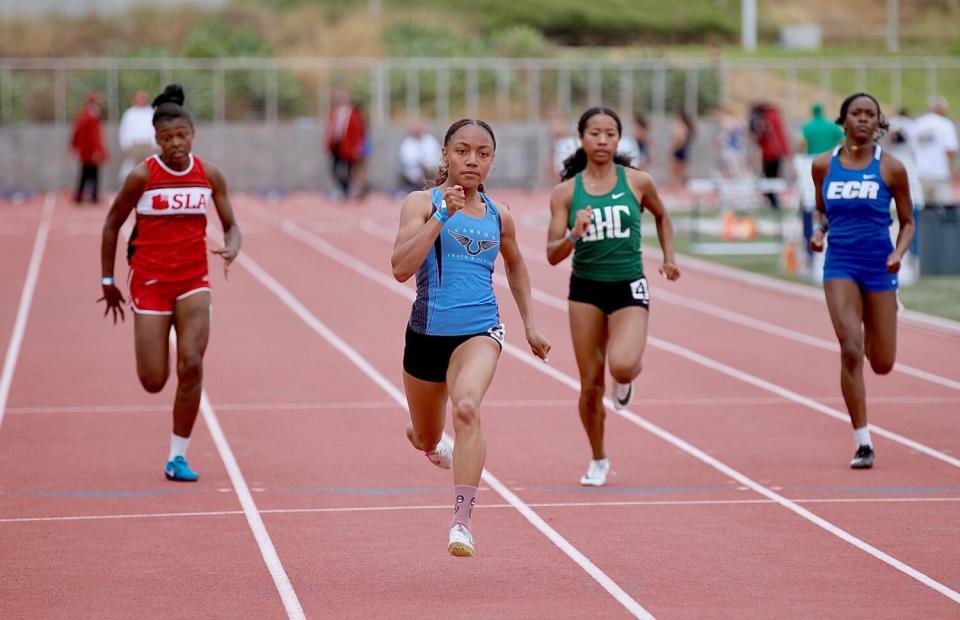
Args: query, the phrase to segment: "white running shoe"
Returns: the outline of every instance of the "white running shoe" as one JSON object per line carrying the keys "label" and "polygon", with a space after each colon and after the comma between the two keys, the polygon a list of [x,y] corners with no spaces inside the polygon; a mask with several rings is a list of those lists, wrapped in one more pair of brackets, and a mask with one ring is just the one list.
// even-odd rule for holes
{"label": "white running shoe", "polygon": [[425,453],[425,455],[432,464],[444,469],[450,469],[452,465],[453,453],[453,447],[450,441],[444,436],[433,450]]}
{"label": "white running shoe", "polygon": [[610,470],[610,463],[608,458],[597,460],[592,460],[589,464],[587,472],[580,480],[581,485],[586,486],[593,486],[595,487],[604,486]]}
{"label": "white running shoe", "polygon": [[469,530],[462,523],[456,523],[450,528],[449,535],[448,550],[451,555],[458,557],[473,557],[475,550],[475,545],[473,537]]}
{"label": "white running shoe", "polygon": [[633,387],[632,383],[621,384],[616,382],[613,391],[614,403],[615,409],[620,410],[625,409],[631,402],[633,394]]}

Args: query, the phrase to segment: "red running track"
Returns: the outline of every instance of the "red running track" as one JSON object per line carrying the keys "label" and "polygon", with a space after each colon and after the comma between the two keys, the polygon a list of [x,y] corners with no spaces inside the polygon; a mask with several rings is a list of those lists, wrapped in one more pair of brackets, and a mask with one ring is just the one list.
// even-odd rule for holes
{"label": "red running track", "polygon": [[[823,303],[688,269],[675,285],[653,277],[652,336],[631,417],[610,414],[607,446],[615,470],[608,488],[583,490],[577,483],[590,455],[576,413],[575,369],[563,304],[569,266],[547,267],[541,259],[545,222],[542,196],[505,192],[516,218],[538,296],[537,321],[555,345],[548,367],[530,360],[510,294],[498,286],[509,346],[483,409],[490,473],[475,516],[478,557],[459,561],[444,553],[452,479],[410,448],[403,435],[407,415],[398,404],[403,328],[410,309],[410,288],[390,282],[389,255],[398,203],[376,196],[363,205],[339,205],[306,193],[271,203],[240,195],[235,200],[245,238],[244,257],[225,282],[213,261],[215,311],[205,382],[211,408],[199,424],[188,456],[203,478],[194,486],[163,481],[173,385],[154,397],[139,390],[133,366],[131,326],[113,326],[96,310],[99,233],[105,211],[57,203],[0,427],[0,614],[4,617],[104,616],[314,617],[586,617],[742,617],[797,616],[954,617],[960,615],[960,477],[957,424],[960,339],[924,328],[902,326],[900,362],[941,380],[900,373],[867,380],[871,421],[892,435],[877,438],[877,468],[857,473],[845,467],[853,449],[849,425],[828,412],[844,412],[837,384],[837,354],[810,342],[833,339]],[[43,197],[23,206],[1,204],[0,343],[8,350],[42,212]],[[730,319],[734,314],[805,337],[775,335]],[[233,475],[223,459],[224,444],[237,460]],[[724,317],[689,302],[723,308]],[[210,420],[222,427],[222,442],[211,431]]]}

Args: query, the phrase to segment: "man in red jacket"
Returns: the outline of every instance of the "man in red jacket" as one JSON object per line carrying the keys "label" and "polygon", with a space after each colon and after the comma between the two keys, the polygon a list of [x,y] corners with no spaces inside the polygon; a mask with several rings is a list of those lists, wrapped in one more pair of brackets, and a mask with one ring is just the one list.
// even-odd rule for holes
{"label": "man in red jacket", "polygon": [[89,184],[91,201],[96,204],[98,200],[99,167],[106,162],[108,155],[101,128],[101,110],[99,93],[94,91],[87,94],[84,100],[84,106],[76,117],[71,143],[71,148],[76,154],[80,162],[80,176],[75,195],[75,202],[79,205],[82,201],[85,188]]}
{"label": "man in red jacket", "polygon": [[[779,178],[781,161],[790,154],[790,147],[783,119],[778,109],[771,104],[763,102],[756,105],[751,112],[750,121],[750,128],[761,152],[763,173],[765,178]],[[776,194],[771,192],[766,195],[774,209],[779,208],[779,202]]]}
{"label": "man in red jacket", "polygon": [[[334,95],[334,105],[330,112],[326,129],[326,148],[331,154],[333,175],[344,197],[349,196],[354,167],[363,164],[366,137],[364,123],[360,109],[352,102],[349,92],[339,88]],[[360,192],[364,188],[357,188]]]}

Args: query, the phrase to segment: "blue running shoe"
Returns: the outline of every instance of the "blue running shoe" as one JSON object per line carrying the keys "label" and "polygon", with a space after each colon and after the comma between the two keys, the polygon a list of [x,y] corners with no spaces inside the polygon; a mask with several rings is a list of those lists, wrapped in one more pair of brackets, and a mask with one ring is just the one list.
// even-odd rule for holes
{"label": "blue running shoe", "polygon": [[177,456],[165,465],[165,474],[167,479],[173,481],[194,482],[198,480],[198,475],[190,469],[186,459],[182,456]]}

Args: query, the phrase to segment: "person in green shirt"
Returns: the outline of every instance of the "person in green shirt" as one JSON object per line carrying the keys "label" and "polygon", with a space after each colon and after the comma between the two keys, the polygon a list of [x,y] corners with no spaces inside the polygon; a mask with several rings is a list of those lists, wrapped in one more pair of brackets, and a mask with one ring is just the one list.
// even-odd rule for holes
{"label": "person in green shirt", "polygon": [[807,189],[799,191],[804,239],[804,246],[807,256],[808,263],[812,265],[813,252],[810,248],[810,240],[813,234],[813,213],[815,209],[815,193],[812,186],[812,178],[809,172],[812,158],[829,151],[838,145],[844,139],[844,133],[840,126],[824,117],[822,104],[814,103],[812,107],[812,118],[801,127],[802,135],[801,148],[797,151],[807,153],[798,164],[798,169],[802,169],[806,177],[799,187]]}
{"label": "person in green shirt", "polygon": [[840,126],[824,117],[822,104],[816,102],[812,108],[812,118],[801,127],[806,154],[817,156],[834,148],[843,139],[844,134]]}
{"label": "person in green shirt", "polygon": [[584,113],[577,124],[581,147],[564,162],[561,182],[553,188],[550,203],[551,215],[546,254],[551,265],[557,265],[573,252],[573,264],[568,305],[572,339],[581,382],[579,413],[592,450],[592,460],[580,484],[587,486],[603,486],[611,467],[604,450],[604,371],[607,364],[614,381],[613,398],[615,409],[624,409],[633,395],[633,380],[640,374],[647,335],[649,293],[641,256],[640,235],[640,217],[644,207],[654,216],[663,253],[660,272],[671,281],[680,277],[674,255],[672,223],[650,175],[624,165],[628,161],[616,152],[622,133],[621,121],[612,109],[594,106]]}

